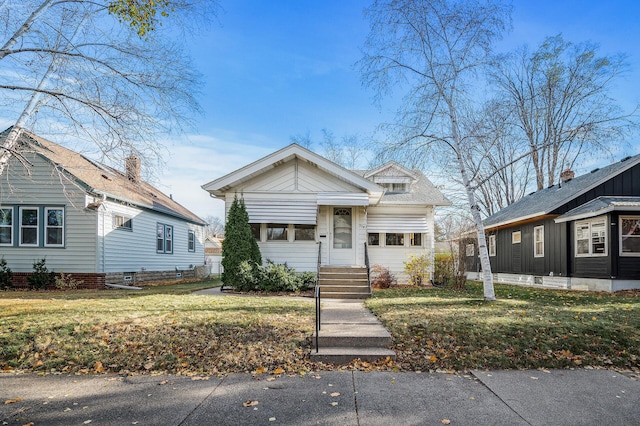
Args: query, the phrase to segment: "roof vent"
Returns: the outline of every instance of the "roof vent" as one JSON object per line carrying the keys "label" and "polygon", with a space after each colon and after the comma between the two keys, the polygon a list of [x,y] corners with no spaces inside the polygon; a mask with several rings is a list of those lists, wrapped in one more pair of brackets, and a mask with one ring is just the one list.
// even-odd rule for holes
{"label": "roof vent", "polygon": [[589,173],[594,173],[600,170],[600,168],[596,168],[594,169]]}
{"label": "roof vent", "polygon": [[620,162],[624,162],[630,159],[631,158],[632,158],[631,156],[627,156],[623,158]]}

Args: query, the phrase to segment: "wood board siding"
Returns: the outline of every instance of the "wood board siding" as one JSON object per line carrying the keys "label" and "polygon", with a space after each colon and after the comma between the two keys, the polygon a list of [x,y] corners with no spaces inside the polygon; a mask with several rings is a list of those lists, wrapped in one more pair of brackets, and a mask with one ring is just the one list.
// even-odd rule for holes
{"label": "wood board siding", "polygon": [[[135,272],[143,270],[151,271],[184,270],[204,264],[204,231],[202,226],[185,222],[179,219],[159,214],[146,210],[113,202],[105,202],[101,208],[101,215],[100,222],[104,232],[100,237],[99,243],[105,256],[99,262],[104,272]],[[173,254],[156,253],[156,227],[158,223],[173,226]],[[114,228],[112,222],[114,214],[121,214],[132,218],[132,230]],[[188,252],[188,233],[191,229],[195,234],[195,252]]]}
{"label": "wood board siding", "polygon": [[[45,258],[47,267],[58,272],[97,272],[96,212],[85,208],[85,191],[72,182],[66,174],[60,173],[47,161],[35,154],[27,154],[27,158],[32,164],[30,177],[24,168],[13,159],[9,161],[8,167],[0,178],[0,203],[3,207],[10,206],[45,206],[64,207],[64,248],[4,246],[0,248],[11,269],[15,272],[31,272],[34,261]],[[19,229],[14,226],[14,240],[19,237]],[[17,211],[13,223],[18,221]]]}

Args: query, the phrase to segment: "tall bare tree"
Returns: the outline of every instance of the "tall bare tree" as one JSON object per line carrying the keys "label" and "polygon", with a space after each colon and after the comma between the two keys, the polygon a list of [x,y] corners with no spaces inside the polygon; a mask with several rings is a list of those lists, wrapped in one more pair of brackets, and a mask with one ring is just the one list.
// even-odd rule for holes
{"label": "tall bare tree", "polygon": [[5,0],[0,6],[0,93],[3,115],[16,123],[0,148],[0,174],[11,154],[18,156],[20,147],[16,144],[23,129],[49,135],[57,133],[90,142],[108,157],[117,158],[128,155],[132,151],[148,159],[159,156],[155,137],[182,131],[199,109],[195,96],[198,92],[199,76],[192,68],[189,59],[175,37],[175,28],[168,24],[164,30],[159,19],[173,14],[166,22],[178,24],[185,14],[198,12],[199,17],[213,16],[215,1],[166,1],[149,2],[144,0]]}
{"label": "tall bare tree", "polygon": [[396,89],[405,89],[404,101],[398,113],[397,123],[391,129],[400,140],[389,147],[397,151],[423,155],[427,149],[445,152],[453,157],[465,189],[470,210],[477,229],[481,263],[483,268],[484,296],[485,300],[495,300],[493,281],[480,210],[465,160],[471,141],[461,122],[468,108],[475,103],[469,86],[477,74],[489,61],[493,42],[501,37],[502,33],[510,24],[511,7],[499,0],[473,0],[467,1],[445,0],[383,0],[375,2],[367,12],[371,22],[371,28],[364,47],[365,55],[360,61],[363,83],[376,89],[379,99]]}
{"label": "tall bare tree", "polygon": [[611,91],[618,78],[625,72],[625,55],[599,56],[598,46],[591,43],[575,44],[565,41],[561,35],[547,38],[534,52],[524,47],[511,54],[498,57],[491,73],[498,89],[500,102],[508,106],[517,132],[512,135],[527,143],[531,154],[531,163],[536,176],[537,189],[553,185],[563,169],[572,166],[578,156],[588,151],[592,154],[609,148],[623,140],[628,131],[637,125],[636,109],[628,113],[623,112],[611,95]]}

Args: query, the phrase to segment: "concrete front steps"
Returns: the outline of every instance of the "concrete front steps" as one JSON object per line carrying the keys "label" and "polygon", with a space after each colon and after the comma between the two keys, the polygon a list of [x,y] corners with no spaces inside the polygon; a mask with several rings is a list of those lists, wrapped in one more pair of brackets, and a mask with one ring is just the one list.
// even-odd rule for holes
{"label": "concrete front steps", "polygon": [[322,302],[321,313],[321,328],[318,338],[318,348],[316,352],[314,335],[310,357],[312,361],[337,364],[345,364],[357,359],[364,361],[371,362],[386,358],[397,359],[394,351],[387,348],[392,344],[392,338],[390,334],[373,314],[366,308],[362,302],[349,299],[329,299]]}
{"label": "concrete front steps", "polygon": [[368,283],[366,268],[362,267],[326,266],[321,266],[319,271],[318,278],[321,294],[321,298],[336,299],[365,299],[371,295]]}

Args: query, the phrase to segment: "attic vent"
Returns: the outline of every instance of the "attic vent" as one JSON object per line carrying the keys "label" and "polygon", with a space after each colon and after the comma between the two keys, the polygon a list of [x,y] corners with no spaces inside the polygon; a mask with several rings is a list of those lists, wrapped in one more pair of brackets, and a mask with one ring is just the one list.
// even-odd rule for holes
{"label": "attic vent", "polygon": [[589,173],[594,173],[598,171],[599,169],[600,171],[600,168],[596,168],[594,169]]}
{"label": "attic vent", "polygon": [[102,178],[103,178],[110,181],[112,180],[111,178],[104,174],[101,174]]}
{"label": "attic vent", "polygon": [[630,159],[631,157],[632,156],[628,156],[624,158],[619,162],[624,162]]}

